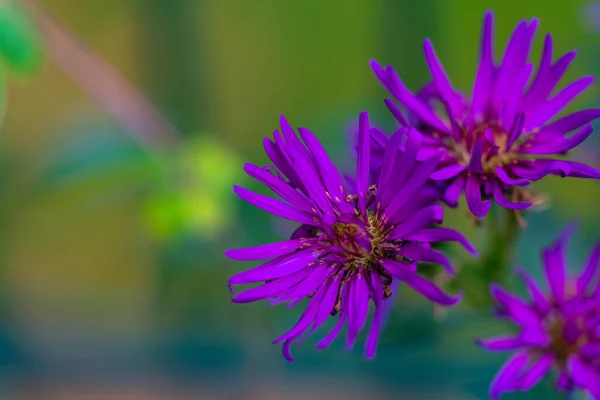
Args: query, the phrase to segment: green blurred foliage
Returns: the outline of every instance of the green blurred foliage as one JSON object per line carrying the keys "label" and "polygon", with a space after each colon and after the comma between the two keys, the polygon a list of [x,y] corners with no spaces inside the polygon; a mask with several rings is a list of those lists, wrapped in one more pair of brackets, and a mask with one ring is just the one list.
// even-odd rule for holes
{"label": "green blurred foliage", "polygon": [[36,70],[40,66],[42,58],[42,40],[38,31],[32,22],[30,16],[18,3],[11,0],[2,0],[0,3],[0,58],[13,70],[20,73],[30,73]]}
{"label": "green blurred foliage", "polygon": [[[580,1],[441,1],[353,0],[340,4],[315,1],[194,2],[164,0],[108,1],[87,5],[59,0],[52,3],[57,17],[77,33],[133,81],[184,131],[185,140],[173,151],[157,156],[146,154],[118,130],[101,119],[78,120],[93,108],[67,81],[60,81],[52,67],[33,78],[30,88],[12,87],[10,121],[1,173],[6,172],[1,218],[12,217],[0,232],[4,239],[8,304],[23,333],[19,343],[42,365],[55,366],[39,348],[53,343],[44,335],[33,345],[26,335],[67,321],[74,337],[96,335],[123,341],[125,329],[136,342],[156,333],[152,356],[168,371],[185,371],[194,379],[214,376],[212,384],[230,387],[243,381],[285,383],[286,379],[311,379],[344,395],[345,386],[332,379],[360,382],[372,388],[373,398],[399,398],[405,393],[425,394],[423,398],[486,399],[487,385],[508,354],[490,354],[473,345],[473,339],[511,332],[511,327],[493,318],[488,309],[474,310],[466,304],[441,312],[403,285],[381,340],[376,361],[364,362],[360,345],[347,355],[341,338],[323,353],[313,347],[333,321],[295,350],[299,362],[286,365],[271,340],[295,324],[304,303],[290,310],[265,304],[232,305],[226,283],[229,276],[254,264],[228,261],[223,255],[225,248],[255,245],[288,237],[293,227],[236,198],[230,188],[235,183],[262,191],[241,172],[245,160],[261,165],[266,162],[260,139],[277,127],[279,113],[287,114],[292,124],[311,128],[345,170],[351,170],[346,131],[359,111],[367,108],[384,127],[392,123],[381,102],[385,94],[368,68],[370,57],[395,66],[409,87],[415,90],[429,78],[421,52],[422,39],[430,36],[455,86],[469,92],[475,70],[483,10],[496,10],[496,51],[498,55],[517,20],[535,15],[542,19],[533,54],[540,54],[542,32],[552,31],[558,54],[594,41],[576,21]],[[571,253],[572,269],[578,269],[597,235],[599,184],[585,180],[549,178],[534,188],[549,195],[552,208],[528,214],[529,226],[521,233],[513,260],[542,278],[539,250],[554,239],[566,221],[577,216],[583,223]],[[14,3],[0,2],[0,52],[8,70],[35,71],[41,60],[41,41],[31,22]],[[475,296],[487,299],[487,283],[496,276],[482,276],[473,266],[474,261],[494,272],[493,264],[506,255],[488,244],[494,233],[474,226],[464,206],[447,212],[446,223],[465,232],[482,253],[476,261],[453,244],[443,248],[475,283],[459,279],[451,290],[467,287]],[[549,378],[528,394],[510,395],[506,398],[558,398]],[[567,75],[567,80],[595,71],[583,53]],[[79,368],[86,369],[106,348],[89,345],[91,354]],[[594,89],[569,110],[596,102]],[[524,286],[509,274],[509,287],[524,294]],[[120,357],[116,355],[109,365],[118,369]],[[435,267],[427,271],[434,277],[439,268]]]}

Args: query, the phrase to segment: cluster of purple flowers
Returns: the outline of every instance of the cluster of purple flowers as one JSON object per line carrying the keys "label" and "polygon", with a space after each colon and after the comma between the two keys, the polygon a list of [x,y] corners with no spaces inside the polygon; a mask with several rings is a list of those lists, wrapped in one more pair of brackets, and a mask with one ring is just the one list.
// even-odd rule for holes
{"label": "cluster of purple flowers", "polygon": [[[359,116],[356,174],[351,177],[342,175],[313,133],[302,127],[295,132],[283,116],[272,138],[264,139],[264,148],[272,164],[263,167],[247,163],[243,170],[274,192],[279,198],[268,197],[236,186],[233,191],[244,200],[272,214],[299,224],[288,240],[247,248],[228,250],[225,255],[234,260],[267,260],[254,268],[231,277],[228,287],[263,283],[235,294],[234,303],[271,299],[272,304],[288,303],[290,307],[308,299],[306,307],[295,326],[274,341],[283,343],[283,356],[292,362],[291,345],[323,325],[331,317],[338,319],[333,329],[317,344],[318,348],[327,347],[347,324],[347,349],[351,349],[367,321],[371,301],[375,306],[364,348],[367,357],[375,356],[378,338],[398,285],[402,282],[436,304],[449,307],[460,301],[461,293],[449,294],[421,275],[420,263],[439,264],[450,277],[456,273],[449,259],[431,245],[438,242],[457,242],[473,254],[477,252],[461,233],[443,226],[444,204],[455,208],[464,191],[468,208],[477,219],[485,217],[493,203],[519,213],[539,201],[526,187],[547,175],[600,179],[600,172],[582,163],[553,158],[579,145],[592,131],[591,122],[600,116],[600,109],[582,110],[555,120],[556,115],[594,81],[592,77],[581,78],[554,94],[555,89],[576,53],[567,53],[554,62],[552,37],[547,34],[536,74],[529,55],[538,20],[519,22],[499,62],[493,61],[493,14],[485,13],[479,64],[470,97],[454,89],[428,40],[424,44],[425,57],[433,80],[415,94],[408,90],[392,67],[370,62],[377,78],[408,113],[407,119],[393,100],[384,100],[399,127],[390,136],[371,125],[366,111]],[[565,391],[581,387],[600,400],[600,297],[599,274],[600,245],[595,248],[583,273],[576,280],[567,279],[563,258],[565,242],[574,228],[570,227],[557,243],[542,253],[550,290],[547,297],[527,274],[520,270],[533,300],[528,304],[493,284],[490,292],[499,305],[497,315],[511,319],[523,329],[518,336],[478,341],[488,350],[518,350],[493,381],[490,394],[495,399],[504,391],[529,389],[554,366],[559,371],[558,386]]]}

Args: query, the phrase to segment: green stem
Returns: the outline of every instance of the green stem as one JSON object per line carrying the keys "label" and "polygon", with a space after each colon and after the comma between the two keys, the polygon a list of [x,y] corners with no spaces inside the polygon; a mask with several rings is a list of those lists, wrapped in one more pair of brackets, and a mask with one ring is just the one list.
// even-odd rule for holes
{"label": "green stem", "polygon": [[496,205],[484,220],[484,225],[479,229],[486,229],[488,243],[481,257],[463,268],[457,281],[465,291],[466,301],[477,306],[488,306],[492,303],[489,291],[489,285],[495,282],[501,284],[505,282],[512,268],[516,241],[519,237],[520,229],[519,221],[513,211]]}

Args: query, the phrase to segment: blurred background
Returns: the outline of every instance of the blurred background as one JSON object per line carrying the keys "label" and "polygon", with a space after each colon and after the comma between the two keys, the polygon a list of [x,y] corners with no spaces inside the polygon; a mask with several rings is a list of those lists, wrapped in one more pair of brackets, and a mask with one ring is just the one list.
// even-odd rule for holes
{"label": "blurred background", "polygon": [[[409,87],[416,89],[429,79],[421,49],[423,38],[431,38],[455,86],[469,92],[475,71],[483,11],[492,8],[496,14],[496,51],[498,55],[516,23],[522,18],[541,18],[533,53],[537,63],[544,33],[553,33],[556,56],[576,48],[580,52],[564,82],[596,72],[600,67],[600,6],[586,1],[532,0],[465,1],[421,0],[273,1],[106,0],[93,2],[1,0],[0,5],[1,103],[4,110],[0,150],[0,399],[170,399],[485,399],[489,382],[508,355],[488,353],[473,346],[473,339],[509,331],[486,310],[464,304],[436,318],[428,302],[408,291],[402,291],[381,339],[376,360],[365,361],[361,346],[346,354],[338,340],[322,353],[314,348],[320,332],[295,349],[296,363],[287,363],[272,340],[294,324],[301,310],[262,304],[232,305],[226,285],[229,276],[253,265],[229,261],[222,255],[226,248],[254,245],[284,237],[292,230],[234,197],[230,187],[235,183],[258,189],[242,172],[243,162],[266,163],[261,138],[276,129],[280,112],[295,126],[304,125],[316,133],[339,164],[349,166],[347,137],[355,115],[365,108],[382,127],[393,126],[382,101],[386,95],[367,66],[370,58],[394,65]],[[528,225],[519,242],[515,261],[540,277],[539,249],[552,241],[566,222],[577,217],[582,223],[570,252],[571,267],[581,266],[594,241],[600,239],[598,205],[600,190],[599,182],[547,178],[535,188],[549,197],[551,208],[527,214]],[[479,247],[485,247],[486,237],[471,226],[464,207],[448,213],[448,225],[462,229]],[[572,157],[600,168],[600,137],[595,134]],[[600,93],[597,83],[566,110],[600,106]],[[548,380],[526,395],[507,395],[507,399],[558,398]],[[522,291],[520,283],[510,280],[511,289]]]}

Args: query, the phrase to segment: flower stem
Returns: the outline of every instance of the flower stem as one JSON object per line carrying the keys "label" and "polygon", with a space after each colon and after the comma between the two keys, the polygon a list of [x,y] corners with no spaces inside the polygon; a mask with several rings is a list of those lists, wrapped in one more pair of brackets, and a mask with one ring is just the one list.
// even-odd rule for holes
{"label": "flower stem", "polygon": [[489,285],[494,282],[501,283],[505,282],[513,265],[515,247],[520,231],[520,217],[514,211],[498,206],[493,206],[480,229],[486,229],[487,245],[482,256],[461,270],[457,281],[465,291],[465,300],[472,305],[488,307],[492,302],[489,292]]}

